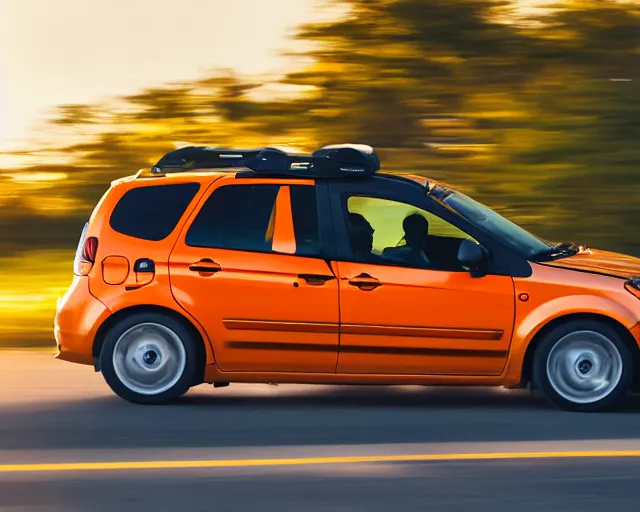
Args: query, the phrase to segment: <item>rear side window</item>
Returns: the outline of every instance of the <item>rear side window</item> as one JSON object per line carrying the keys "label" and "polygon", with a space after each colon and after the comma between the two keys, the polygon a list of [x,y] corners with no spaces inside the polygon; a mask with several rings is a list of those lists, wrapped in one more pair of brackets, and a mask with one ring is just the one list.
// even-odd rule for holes
{"label": "rear side window", "polygon": [[[187,233],[185,242],[188,246],[262,252],[272,252],[272,241],[269,235],[270,224],[280,185],[234,185],[221,187],[212,194],[204,205]],[[315,191],[315,187],[303,185],[299,186],[295,185],[290,187],[297,255],[315,256],[319,254],[318,221]]]}
{"label": "rear side window", "polygon": [[160,241],[167,237],[174,229],[190,203],[200,188],[199,183],[182,183],[165,185],[149,186],[132,189],[126,192],[117,204],[110,217],[110,227],[120,233],[141,239],[152,241]]}

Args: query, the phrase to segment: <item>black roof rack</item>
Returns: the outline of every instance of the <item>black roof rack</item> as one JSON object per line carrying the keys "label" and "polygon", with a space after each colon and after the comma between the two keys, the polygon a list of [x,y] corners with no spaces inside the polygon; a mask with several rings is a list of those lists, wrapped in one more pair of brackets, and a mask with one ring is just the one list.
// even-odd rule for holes
{"label": "black roof rack", "polygon": [[197,169],[219,169],[245,167],[247,160],[254,157],[262,151],[262,148],[256,149],[231,149],[219,147],[203,146],[188,146],[170,152],[166,154],[155,164],[151,170],[152,174],[162,174],[176,172],[180,172]]}
{"label": "black roof rack", "polygon": [[263,175],[308,178],[333,178],[370,177],[380,169],[380,159],[372,147],[364,145],[342,144],[325,146],[317,150],[312,155],[291,154],[275,148],[250,149],[244,150],[202,146],[192,146],[179,149],[164,155],[152,169],[150,174],[155,175],[199,169],[219,169],[245,167],[251,170],[247,173],[242,176],[252,176]]}

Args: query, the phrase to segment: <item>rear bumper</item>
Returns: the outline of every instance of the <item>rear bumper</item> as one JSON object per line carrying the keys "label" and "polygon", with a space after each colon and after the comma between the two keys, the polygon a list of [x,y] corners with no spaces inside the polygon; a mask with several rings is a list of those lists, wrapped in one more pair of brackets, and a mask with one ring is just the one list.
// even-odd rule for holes
{"label": "rear bumper", "polygon": [[110,312],[106,306],[92,295],[89,290],[89,278],[76,276],[66,294],[59,301],[54,323],[54,334],[57,345],[57,352],[54,358],[75,363],[90,365],[94,365],[93,350],[93,343],[99,327],[109,317]]}

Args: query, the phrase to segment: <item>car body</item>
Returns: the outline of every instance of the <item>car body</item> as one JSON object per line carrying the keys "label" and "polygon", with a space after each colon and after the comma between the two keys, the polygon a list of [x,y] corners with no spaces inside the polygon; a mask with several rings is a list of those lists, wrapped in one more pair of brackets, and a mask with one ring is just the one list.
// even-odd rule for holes
{"label": "car body", "polygon": [[[568,244],[556,246],[538,238],[452,188],[424,177],[373,171],[361,176],[298,172],[278,171],[280,163],[249,168],[241,150],[234,152],[241,159],[229,164],[160,166],[114,181],[94,210],[83,231],[76,256],[73,283],[59,303],[54,325],[59,359],[95,366],[118,395],[136,403],[165,403],[204,381],[219,386],[234,382],[445,385],[522,387],[534,383],[554,405],[573,410],[597,410],[616,405],[634,386],[640,339],[640,283],[635,277],[640,259]],[[376,153],[361,147],[335,146],[352,150],[351,155]]]}

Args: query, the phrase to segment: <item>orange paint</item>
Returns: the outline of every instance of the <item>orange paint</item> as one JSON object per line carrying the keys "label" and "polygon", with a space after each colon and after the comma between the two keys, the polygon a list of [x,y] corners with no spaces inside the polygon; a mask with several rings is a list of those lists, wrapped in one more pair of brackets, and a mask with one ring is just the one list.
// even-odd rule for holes
{"label": "orange paint", "polygon": [[293,227],[293,221],[290,198],[290,187],[286,186],[282,186],[279,191],[274,207],[275,211],[275,216],[272,244],[272,251],[285,254],[295,254],[296,250],[296,242]]}
{"label": "orange paint", "polygon": [[[183,238],[177,241],[170,258],[172,292],[177,303],[199,320],[212,342],[218,367],[224,371],[291,371],[330,372],[335,370],[338,354],[338,332],[319,329],[301,331],[291,330],[291,324],[337,325],[339,320],[337,283],[335,279],[320,287],[310,284],[299,278],[300,274],[332,274],[323,259],[305,258],[288,254],[250,252],[212,248],[188,247]],[[292,217],[289,196],[289,187],[281,188],[276,200],[272,250],[286,252],[294,250]],[[203,258],[210,258],[222,267],[222,271],[209,276],[194,275],[187,266]],[[238,186],[238,180],[221,179],[211,188],[210,193],[224,186]],[[250,184],[281,184],[282,180],[252,179]],[[268,329],[256,329],[252,322],[271,322]],[[297,185],[310,184],[302,180],[294,180]]]}
{"label": "orange paint", "polygon": [[58,350],[55,358],[82,364],[93,364],[92,347],[92,342],[95,337],[99,327],[111,314],[106,306],[89,292],[88,278],[76,276],[64,297],[60,299],[54,323],[54,333]]}
{"label": "orange paint", "polygon": [[[447,272],[355,263],[339,262],[341,319],[342,324],[338,373],[384,373],[482,375],[499,375],[505,364],[510,341],[514,314],[513,285],[511,278],[506,276],[488,276],[476,280],[467,272]],[[352,284],[352,278],[364,273],[379,280],[380,286],[372,290],[364,290]]]}
{"label": "orange paint", "polygon": [[504,385],[508,387],[516,386],[520,382],[524,358],[527,348],[538,332],[550,322],[561,317],[574,314],[591,314],[600,315],[617,321],[629,330],[636,325],[640,316],[640,300],[624,289],[623,281],[605,276],[564,270],[551,265],[532,264],[533,272],[532,276],[527,278],[514,278],[516,293],[525,293],[531,297],[526,303],[519,302],[516,309],[515,328],[507,367],[504,376]]}
{"label": "orange paint", "polygon": [[[118,180],[94,210],[87,235],[99,238],[97,258],[87,277],[76,277],[58,309],[54,326],[60,359],[93,365],[93,346],[99,329],[112,315],[142,307],[156,307],[174,312],[195,328],[204,342],[206,370],[204,381],[390,384],[502,385],[513,388],[521,382],[526,351],[548,322],[573,314],[597,314],[617,321],[640,342],[640,301],[637,293],[625,289],[623,278],[633,276],[640,268],[638,259],[597,251],[542,264],[531,263],[531,277],[500,275],[473,276],[468,272],[419,269],[296,255],[297,244],[292,207],[292,186],[316,186],[313,180],[269,178],[236,178],[234,172],[182,172],[161,177]],[[269,249],[262,252],[188,246],[185,236],[204,203],[217,189],[249,185],[279,185],[264,241]],[[120,234],[110,228],[109,217],[125,191],[152,183],[194,183],[201,186],[173,231],[161,241],[148,241]],[[143,257],[155,262],[154,272],[135,272],[132,265]],[[421,185],[425,178],[409,176]],[[594,275],[594,269],[611,275]]]}
{"label": "orange paint", "polygon": [[128,259],[122,256],[108,256],[102,260],[102,274],[104,282],[111,285],[119,285],[124,283],[129,274],[130,268],[130,264]]}

